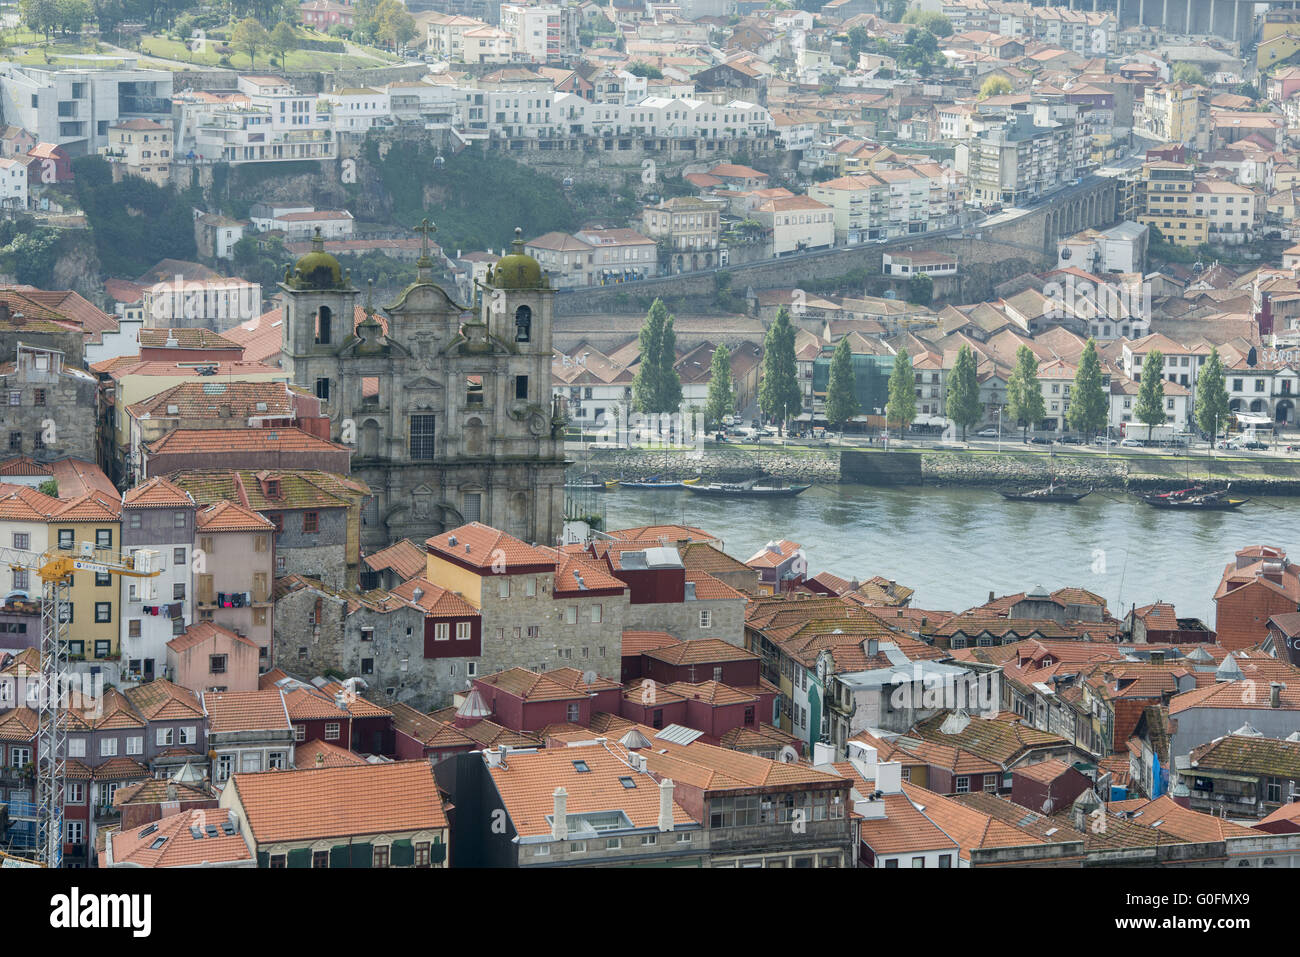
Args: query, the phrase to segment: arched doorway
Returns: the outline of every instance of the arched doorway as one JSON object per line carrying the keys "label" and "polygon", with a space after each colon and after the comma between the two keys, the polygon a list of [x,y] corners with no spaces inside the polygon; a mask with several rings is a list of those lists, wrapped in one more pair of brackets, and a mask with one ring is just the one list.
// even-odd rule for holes
{"label": "arched doorway", "polygon": [[1293,401],[1289,399],[1282,399],[1278,401],[1275,410],[1275,422],[1280,425],[1289,425],[1293,423],[1295,419],[1295,409]]}
{"label": "arched doorway", "polygon": [[1253,414],[1262,414],[1265,410],[1265,402],[1261,399],[1254,399],[1250,405],[1250,412]]}

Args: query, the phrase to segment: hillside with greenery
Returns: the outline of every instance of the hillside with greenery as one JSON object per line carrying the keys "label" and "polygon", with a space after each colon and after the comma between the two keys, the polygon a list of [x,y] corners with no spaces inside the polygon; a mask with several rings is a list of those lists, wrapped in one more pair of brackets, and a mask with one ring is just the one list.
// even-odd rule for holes
{"label": "hillside with greenery", "polygon": [[558,181],[502,156],[470,149],[441,159],[434,146],[412,143],[394,143],[381,161],[373,139],[367,146],[367,160],[376,170],[385,192],[392,198],[393,220],[411,229],[427,216],[438,225],[437,241],[445,250],[499,249],[513,237],[515,227],[521,227],[527,239],[551,231],[573,231],[593,219],[606,219],[611,224],[622,225],[637,208],[634,192],[628,186],[615,190],[581,183],[567,189]]}
{"label": "hillside with greenery", "polygon": [[110,165],[99,156],[86,156],[74,161],[74,183],[77,200],[85,213],[105,276],[136,277],[162,258],[195,259],[197,254],[192,209],[203,204],[197,191],[178,192],[157,186],[138,177],[128,176],[119,183],[113,183]]}

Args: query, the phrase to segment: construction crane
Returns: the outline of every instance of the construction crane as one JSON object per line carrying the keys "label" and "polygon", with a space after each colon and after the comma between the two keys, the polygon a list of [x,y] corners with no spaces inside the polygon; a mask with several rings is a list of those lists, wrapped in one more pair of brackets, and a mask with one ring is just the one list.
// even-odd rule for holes
{"label": "construction crane", "polygon": [[0,564],[7,564],[12,569],[34,571],[42,581],[40,665],[37,746],[37,789],[38,855],[45,867],[61,867],[63,852],[63,811],[66,769],[66,732],[59,715],[63,679],[67,672],[67,632],[70,589],[75,571],[82,571],[121,576],[145,578],[157,576],[161,571],[156,551],[142,549],[128,555],[101,548],[90,542],[83,542],[75,547],[57,547],[41,553],[0,547]]}

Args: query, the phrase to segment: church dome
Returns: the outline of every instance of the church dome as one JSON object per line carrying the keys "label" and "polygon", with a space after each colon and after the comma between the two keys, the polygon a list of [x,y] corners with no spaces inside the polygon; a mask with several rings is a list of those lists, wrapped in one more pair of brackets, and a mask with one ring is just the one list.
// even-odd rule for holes
{"label": "church dome", "polygon": [[292,285],[301,288],[335,288],[343,285],[342,269],[338,259],[325,251],[323,238],[318,226],[311,241],[313,250],[298,259],[289,278]]}
{"label": "church dome", "polygon": [[512,289],[538,288],[544,286],[541,267],[537,260],[525,253],[521,227],[515,229],[516,237],[512,244],[513,249],[510,254],[501,258],[492,269],[492,284],[497,288]]}

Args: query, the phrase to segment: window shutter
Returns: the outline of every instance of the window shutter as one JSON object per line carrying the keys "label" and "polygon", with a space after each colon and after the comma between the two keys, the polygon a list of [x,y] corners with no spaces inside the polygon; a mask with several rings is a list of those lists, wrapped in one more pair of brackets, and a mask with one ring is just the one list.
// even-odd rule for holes
{"label": "window shutter", "polygon": [[269,868],[269,852],[259,851],[257,854],[257,866],[260,868]]}
{"label": "window shutter", "polygon": [[350,847],[347,845],[339,845],[331,848],[330,855],[330,868],[346,868],[350,866]]}
{"label": "window shutter", "polygon": [[430,858],[431,864],[442,864],[446,857],[446,845],[440,842],[433,842],[430,848]]}
{"label": "window shutter", "polygon": [[311,865],[311,849],[298,849],[289,851],[288,855],[287,864],[288,868],[309,868]]}
{"label": "window shutter", "polygon": [[354,868],[368,868],[372,867],[373,859],[373,846],[369,843],[357,843],[350,846],[350,866]]}
{"label": "window shutter", "polygon": [[414,849],[411,840],[407,839],[393,841],[391,853],[391,866],[398,867],[411,867],[414,863]]}

